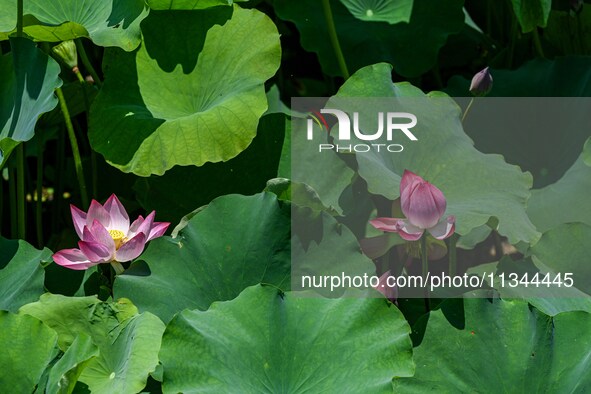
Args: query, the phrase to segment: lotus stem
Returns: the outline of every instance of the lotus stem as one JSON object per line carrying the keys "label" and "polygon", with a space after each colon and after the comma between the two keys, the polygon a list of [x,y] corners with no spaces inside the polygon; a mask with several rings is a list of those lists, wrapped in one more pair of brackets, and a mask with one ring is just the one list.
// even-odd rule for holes
{"label": "lotus stem", "polygon": [[350,75],[348,70],[344,56],[339,42],[332,11],[330,4],[330,0],[322,0],[322,4],[324,12],[326,24],[332,47],[335,53],[340,70],[344,78],[348,79]]}
{"label": "lotus stem", "polygon": [[25,159],[24,148],[24,143],[20,143],[16,149],[17,172],[16,181],[17,205],[17,237],[24,240],[26,236],[26,225],[25,204],[26,200],[25,189],[25,178],[26,176],[24,163]]}
{"label": "lotus stem", "polygon": [[39,143],[37,161],[37,175],[36,194],[37,198],[36,205],[36,225],[37,239],[39,248],[43,248],[43,238],[42,215],[42,205],[43,201],[42,197],[43,187],[43,151],[44,145],[41,140]]}
{"label": "lotus stem", "polygon": [[450,276],[454,276],[456,274],[457,270],[457,244],[458,238],[457,234],[454,233],[449,239],[448,253],[449,265],[449,274]]}
{"label": "lotus stem", "polygon": [[427,236],[423,235],[420,240],[421,255],[422,265],[422,276],[424,281],[425,287],[425,309],[428,314],[430,310],[430,306],[428,288],[426,284],[426,281],[428,277],[429,268],[428,267],[428,257]]}
{"label": "lotus stem", "polygon": [[118,275],[122,274],[125,270],[125,269],[122,264],[116,261],[114,261],[110,263],[113,268],[115,271],[116,275]]}
{"label": "lotus stem", "polygon": [[16,175],[14,168],[9,168],[9,197],[11,229],[11,238],[17,238],[17,208]]}
{"label": "lotus stem", "polygon": [[88,208],[89,204],[88,199],[86,183],[81,159],[77,140],[72,123],[66,101],[61,88],[57,88],[56,91],[66,126],[73,154],[76,173],[79,185],[83,208]]}
{"label": "lotus stem", "polygon": [[545,57],[541,43],[537,27],[532,31],[532,35],[534,47],[536,52],[538,56],[544,59]]}
{"label": "lotus stem", "polygon": [[464,112],[462,117],[461,121],[463,124],[474,102],[474,97],[472,97],[469,103]]}
{"label": "lotus stem", "polygon": [[23,24],[24,4],[24,0],[17,0],[17,17],[16,32],[16,36],[19,37],[23,37]]}
{"label": "lotus stem", "polygon": [[78,53],[83,64],[86,69],[90,74],[98,87],[102,87],[102,82],[93,66],[88,57],[81,39],[76,39],[75,41]]}

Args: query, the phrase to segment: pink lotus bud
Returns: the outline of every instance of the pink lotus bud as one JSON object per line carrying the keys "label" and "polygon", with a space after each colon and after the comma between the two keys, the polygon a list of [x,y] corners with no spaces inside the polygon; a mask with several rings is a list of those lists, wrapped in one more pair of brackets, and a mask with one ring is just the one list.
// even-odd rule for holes
{"label": "pink lotus bud", "polygon": [[422,229],[430,228],[435,226],[443,215],[446,209],[446,201],[444,195],[439,189],[415,174],[405,169],[401,183],[401,209],[412,225]]}
{"label": "pink lotus bud", "polygon": [[440,240],[449,237],[455,230],[455,216],[450,216],[441,221],[446,209],[446,200],[441,190],[410,171],[405,170],[400,183],[400,199],[402,212],[407,219],[387,218],[383,217],[374,219],[369,222],[376,228],[388,232],[396,232],[404,239],[408,241],[415,241],[421,238],[425,230],[429,231],[433,237]]}
{"label": "pink lotus bud", "polygon": [[478,97],[485,96],[490,92],[493,86],[493,79],[488,67],[487,67],[476,74],[475,74],[471,82],[470,91],[473,95]]}

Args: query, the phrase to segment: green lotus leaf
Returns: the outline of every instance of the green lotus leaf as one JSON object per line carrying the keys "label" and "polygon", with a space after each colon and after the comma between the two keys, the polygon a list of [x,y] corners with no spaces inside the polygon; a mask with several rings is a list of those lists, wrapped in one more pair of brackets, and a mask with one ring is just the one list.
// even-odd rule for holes
{"label": "green lotus leaf", "polygon": [[9,158],[11,153],[19,144],[20,143],[16,141],[9,138],[2,138],[4,139],[0,139],[0,169],[2,169],[7,162],[8,158]]}
{"label": "green lotus leaf", "polygon": [[584,163],[588,166],[591,167],[591,138],[589,138],[585,143],[582,154]]}
{"label": "green lotus leaf", "polygon": [[589,195],[591,191],[591,168],[585,162],[585,155],[591,151],[591,145],[587,144],[584,152],[562,178],[555,183],[540,189],[532,191],[532,195],[528,203],[527,213],[539,231],[544,232],[554,227],[565,223],[580,222],[591,226],[591,207],[589,203]]}
{"label": "green lotus leaf", "polygon": [[[116,46],[128,51],[135,49],[140,43],[140,23],[148,14],[149,10],[143,0],[129,0],[125,1],[109,0],[100,1],[84,0],[28,0],[23,2],[23,30],[25,34],[37,41],[54,42],[64,41],[82,37],[88,37],[96,44],[102,46]],[[0,7],[3,11],[0,17],[0,39],[5,39],[16,27],[16,2],[12,0],[0,0]]]}
{"label": "green lotus leaf", "polygon": [[[206,310],[212,302],[233,299],[245,288],[260,283],[269,283],[284,289],[290,289],[290,230],[289,209],[281,208],[274,194],[263,193],[252,196],[227,195],[214,200],[190,219],[177,238],[163,237],[153,241],[135,264],[125,273],[117,277],[114,288],[114,296],[130,298],[142,311],[151,311],[167,323],[175,313],[187,308]],[[149,269],[147,274],[140,269],[147,264]]]}
{"label": "green lotus leaf", "polygon": [[[487,283],[499,293],[501,297],[508,300],[515,299],[523,299],[546,315],[553,316],[563,312],[580,311],[591,312],[591,297],[574,287],[566,287],[556,281],[557,273],[538,262],[534,264],[530,258],[514,261],[510,256],[504,256],[500,262],[483,264],[468,270],[468,274],[475,274],[486,279]],[[495,273],[493,283],[490,282],[490,273]],[[530,280],[528,284],[520,280],[523,278]],[[517,274],[517,280],[513,280],[513,274]],[[503,274],[503,280],[498,276]]]}
{"label": "green lotus leaf", "polygon": [[57,99],[54,95],[54,90],[61,86],[62,82],[59,78],[60,67],[54,60],[38,49],[32,41],[24,38],[10,38],[11,52],[0,57],[0,119],[0,166],[4,163],[12,151],[20,141],[28,141],[33,137],[35,125],[40,115],[53,109],[57,104]]}
{"label": "green lotus leaf", "polygon": [[229,6],[236,2],[244,2],[249,0],[147,0],[147,3],[151,9],[156,10],[195,10],[204,9],[217,6],[224,5]]}
{"label": "green lotus leaf", "polygon": [[414,0],[393,1],[383,0],[340,0],[354,16],[362,21],[377,22],[386,22],[390,24],[394,24],[402,22],[409,22],[410,20]]}
{"label": "green lotus leaf", "polygon": [[591,251],[591,244],[588,242],[591,236],[591,226],[583,223],[565,223],[557,226],[543,233],[542,237],[531,249],[531,253],[534,257],[534,261],[539,260],[544,266],[548,267],[557,273],[565,274],[570,273],[573,280],[574,287],[591,295],[591,265],[589,265],[589,258]]}
{"label": "green lotus leaf", "polygon": [[25,305],[20,309],[20,313],[36,317],[57,332],[59,346],[67,354],[71,346],[80,346],[91,354],[91,349],[76,343],[80,334],[89,335],[100,351],[99,355],[89,361],[80,373],[79,380],[87,385],[93,393],[119,393],[138,392],[145,386],[149,373],[155,370],[158,360],[157,354],[160,346],[164,325],[157,317],[149,313],[137,314],[137,309],[129,300],[121,299],[116,302],[101,302],[95,297],[67,297],[59,295],[44,294],[38,302]]}
{"label": "green lotus leaf", "polygon": [[[305,184],[312,188],[317,194],[323,205],[340,214],[344,213],[339,203],[339,199],[345,188],[351,184],[355,173],[334,151],[326,151],[321,154],[315,149],[311,149],[311,145],[317,146],[328,141],[326,133],[322,131],[314,124],[314,132],[311,140],[300,138],[291,138],[290,151],[291,157],[291,177],[292,181]],[[301,135],[306,132],[299,125],[303,126],[302,122],[294,123],[292,119],[291,133]]]}
{"label": "green lotus leaf", "polygon": [[[292,290],[299,290],[306,289],[305,277],[318,277],[331,276],[340,277],[345,274],[351,277],[369,275],[375,275],[375,266],[371,259],[361,252],[361,248],[356,238],[349,228],[337,222],[332,216],[325,212],[321,212],[317,219],[312,221],[303,215],[298,207],[292,206],[292,213],[292,253],[291,258],[292,270]],[[325,296],[340,296],[348,286],[343,283],[333,289],[327,287],[314,289],[319,293]]]}
{"label": "green lotus leaf", "polygon": [[99,354],[98,347],[93,344],[91,337],[81,332],[74,340],[72,344],[58,361],[54,364],[49,373],[46,392],[51,394],[56,393],[72,393],[80,375],[89,363],[91,359]]}
{"label": "green lotus leaf", "polygon": [[588,392],[591,388],[591,376],[587,372],[591,342],[591,314],[584,312],[573,312],[563,313],[551,318],[529,307],[526,302],[482,299],[466,299],[464,303],[465,324],[462,329],[451,326],[441,310],[431,312],[422,343],[414,349],[414,357],[417,367],[415,377],[394,380],[395,390],[406,393],[421,393],[490,392],[493,387],[495,392],[516,393],[526,392],[557,393]]}
{"label": "green lotus leaf", "polygon": [[277,71],[280,60],[279,36],[276,27],[267,16],[256,10],[245,10],[235,6],[195,11],[155,11],[142,23],[143,43],[137,51],[128,54],[116,49],[106,51],[104,63],[105,82],[91,109],[89,138],[94,149],[105,156],[109,163],[123,171],[143,176],[162,173],[176,165],[202,165],[208,162],[226,161],[236,156],[250,144],[256,134],[258,121],[268,107],[263,84]]}
{"label": "green lotus leaf", "polygon": [[163,393],[280,392],[355,392],[392,393],[392,377],[412,376],[414,368],[408,324],[401,313],[382,299],[354,298],[359,292],[349,294],[350,298],[336,299],[312,298],[306,293],[280,293],[272,286],[255,286],[245,290],[233,301],[216,303],[207,311],[182,311],[168,326],[164,335],[160,357],[164,370]]}
{"label": "green lotus leaf", "polygon": [[539,27],[546,27],[552,4],[552,0],[511,0],[513,6],[513,10],[521,27],[522,31],[525,33],[530,32]]}
{"label": "green lotus leaf", "polygon": [[36,249],[29,244],[22,240],[16,241],[9,241],[0,237],[0,310],[7,310],[15,313],[22,306],[26,304],[37,300],[44,292],[44,270],[41,262],[51,261],[51,251],[47,249],[41,251]]}
{"label": "green lotus leaf", "polygon": [[[417,77],[432,68],[436,62],[439,49],[445,44],[449,36],[461,31],[464,26],[463,0],[451,0],[445,3],[445,7],[434,7],[430,0],[414,0],[410,22],[393,25],[383,22],[368,23],[358,19],[338,0],[330,1],[337,33],[346,63],[351,73],[365,66],[379,62],[388,62],[393,64],[396,72],[405,77]],[[317,53],[324,72],[333,76],[342,76],[331,43],[326,25],[322,2],[317,0],[276,0],[274,3],[275,11],[280,18],[295,23],[300,33],[303,49]],[[388,1],[387,3],[401,3],[398,1]]]}
{"label": "green lotus leaf", "polygon": [[396,97],[397,110],[412,112],[420,121],[413,130],[418,140],[404,143],[404,152],[393,154],[383,150],[356,154],[359,175],[367,181],[369,191],[393,200],[399,197],[399,184],[403,171],[407,169],[416,173],[442,190],[447,200],[447,215],[456,215],[456,232],[463,235],[487,223],[492,216],[498,219],[498,231],[509,238],[512,243],[520,241],[535,242],[540,236],[526,214],[525,208],[532,182],[531,175],[520,171],[518,167],[509,165],[498,155],[483,154],[474,148],[472,141],[463,131],[460,121],[460,109],[452,99],[439,93],[427,95],[408,84],[393,84],[391,80],[391,66],[384,64],[379,64],[361,69],[347,81],[329,103],[334,108],[345,109],[348,97],[367,97],[365,109],[375,112],[391,110],[392,102],[375,98]]}
{"label": "green lotus leaf", "polygon": [[226,162],[220,163],[207,163],[200,167],[175,167],[162,176],[154,176],[138,179],[134,186],[138,201],[146,211],[157,210],[159,220],[177,223],[186,213],[190,212],[224,194],[237,193],[246,195],[258,193],[265,187],[267,180],[277,176],[277,168],[282,149],[286,120],[283,114],[264,115],[259,123],[256,137],[248,147],[236,157]]}
{"label": "green lotus leaf", "polygon": [[58,353],[56,345],[57,335],[53,330],[34,317],[14,314],[0,310],[0,346],[2,350],[0,354],[0,364],[3,370],[0,376],[0,391],[8,393],[33,393],[45,369]]}

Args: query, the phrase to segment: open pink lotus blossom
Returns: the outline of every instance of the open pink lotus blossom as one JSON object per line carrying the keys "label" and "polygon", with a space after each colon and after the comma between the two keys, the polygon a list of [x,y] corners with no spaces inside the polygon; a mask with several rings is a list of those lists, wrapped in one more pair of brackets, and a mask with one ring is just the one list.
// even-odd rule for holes
{"label": "open pink lotus blossom", "polygon": [[404,239],[408,241],[415,241],[421,238],[426,229],[434,238],[442,240],[452,235],[455,230],[455,216],[448,216],[445,220],[441,220],[446,208],[446,200],[443,194],[439,189],[412,172],[405,170],[400,185],[401,210],[407,219],[402,219],[382,217],[369,221],[376,228],[388,232],[396,232]]}
{"label": "open pink lotus blossom", "polygon": [[164,234],[170,224],[165,222],[154,222],[155,210],[144,219],[141,215],[130,225],[129,217],[125,209],[114,194],[102,205],[93,199],[87,214],[71,204],[70,206],[75,229],[81,240],[78,243],[79,249],[66,249],[53,254],[53,260],[59,265],[76,270],[83,270],[102,263],[111,263],[118,274],[124,270],[120,263],[133,260],[141,254],[147,242]]}

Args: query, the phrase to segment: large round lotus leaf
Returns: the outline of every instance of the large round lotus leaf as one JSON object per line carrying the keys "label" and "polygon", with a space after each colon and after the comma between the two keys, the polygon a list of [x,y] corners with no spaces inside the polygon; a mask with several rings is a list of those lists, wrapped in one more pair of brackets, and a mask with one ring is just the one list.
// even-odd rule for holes
{"label": "large round lotus leaf", "polygon": [[155,370],[158,363],[157,353],[160,347],[164,324],[155,316],[149,313],[137,314],[137,308],[127,300],[122,299],[117,302],[101,302],[95,297],[87,297],[77,298],[46,294],[36,303],[28,304],[21,308],[20,312],[38,318],[57,332],[60,347],[63,351],[76,344],[81,333],[91,336],[93,343],[98,346],[100,354],[89,361],[81,372],[79,380],[87,385],[93,393],[127,393],[138,392],[145,386],[149,373]]}
{"label": "large round lotus leaf", "polygon": [[[514,261],[510,256],[504,256],[500,262],[483,264],[469,269],[468,273],[477,275],[484,278],[488,284],[498,292],[502,299],[523,299],[546,315],[553,316],[563,312],[580,311],[591,312],[591,297],[574,287],[566,287],[558,281],[554,283],[557,273],[542,265],[538,260],[535,265],[530,258]],[[546,280],[546,284],[528,284],[524,281],[511,281],[512,274],[517,274],[517,278],[521,280],[526,274],[528,278],[542,282]],[[490,273],[496,273],[492,284],[490,280]],[[500,278],[500,274],[504,277],[504,281]]]}
{"label": "large round lotus leaf", "polygon": [[[146,310],[156,314],[165,322],[170,320],[174,314],[186,308],[206,310],[212,302],[233,299],[245,288],[260,283],[269,283],[284,289],[290,289],[290,230],[289,209],[280,207],[275,195],[267,193],[251,196],[227,195],[213,201],[190,220],[177,238],[163,237],[153,241],[137,263],[126,273],[118,276],[115,282],[114,293],[116,298],[123,297],[131,299],[142,311]],[[146,274],[141,268],[147,263],[149,270]]]}
{"label": "large round lotus leaf", "polygon": [[18,146],[19,142],[13,140],[9,138],[0,138],[0,169],[2,169],[7,162],[10,155],[14,148]]}
{"label": "large round lotus leaf", "polygon": [[543,234],[540,240],[531,249],[531,254],[544,265],[550,268],[555,272],[563,275],[571,272],[575,288],[583,291],[588,294],[591,294],[591,266],[589,263],[589,256],[591,256],[591,226],[583,223],[566,223],[552,228]]}
{"label": "large round lotus leaf", "polygon": [[[290,180],[310,186],[316,192],[323,205],[342,215],[343,211],[339,203],[340,196],[351,183],[355,173],[334,151],[326,151],[319,155],[317,150],[309,147],[328,143],[327,133],[320,131],[315,123],[311,140],[300,138],[291,138],[290,148],[291,162]],[[305,127],[303,122],[294,122],[292,117],[292,135],[302,135],[306,132],[300,127]]]}
{"label": "large round lotus leaf", "polygon": [[231,5],[235,2],[243,2],[249,0],[147,0],[147,3],[151,9],[156,10],[193,10],[204,9],[221,5]]}
{"label": "large round lotus leaf", "polygon": [[0,391],[6,393],[32,393],[40,379],[43,372],[58,353],[56,346],[57,336],[55,332],[33,316],[17,315],[0,310],[0,349],[0,364],[2,368],[0,375]]}
{"label": "large round lotus leaf", "polygon": [[155,11],[142,23],[143,43],[137,51],[128,54],[116,49],[107,51],[104,62],[105,84],[92,105],[89,136],[92,146],[117,168],[143,176],[162,173],[176,165],[202,165],[207,162],[226,161],[236,156],[248,146],[256,134],[258,121],[268,107],[263,83],[275,74],[280,62],[280,43],[276,27],[267,16],[256,10],[246,10],[236,7],[218,7],[196,11]]}
{"label": "large round lotus leaf", "polygon": [[[38,49],[32,41],[24,38],[10,38],[11,52],[0,57],[0,149],[4,150],[0,155],[6,157],[16,145],[15,141],[28,141],[33,137],[35,124],[40,115],[53,109],[57,104],[57,99],[54,95],[54,90],[61,86],[62,82],[59,78],[60,67],[54,60]],[[8,138],[14,141],[4,140]]]}
{"label": "large round lotus leaf", "polygon": [[[96,44],[102,46],[116,46],[128,51],[135,49],[140,44],[140,23],[148,14],[148,9],[143,0],[103,0],[99,1],[89,0],[25,0],[23,5],[24,19],[23,32],[37,41],[55,42],[69,40],[79,37],[88,37]],[[0,15],[0,39],[5,39],[8,33],[13,31],[16,27],[16,0],[0,0],[0,7],[3,11]]]}
{"label": "large round lotus leaf", "polygon": [[17,4],[17,1],[12,0],[3,0],[0,2],[3,11],[0,15],[0,32],[7,32],[16,29]]}
{"label": "large round lotus leaf", "polygon": [[[336,221],[334,217],[325,212],[321,212],[315,220],[310,220],[307,216],[302,217],[302,211],[308,213],[308,209],[301,210],[298,206],[292,205],[292,252],[291,256],[292,274],[292,290],[300,290],[310,288],[311,281],[305,282],[304,277],[320,277],[329,276],[340,277],[346,275],[351,277],[369,275],[375,275],[375,266],[371,259],[362,253],[360,246],[356,238],[349,228]],[[319,293],[326,296],[339,296],[350,286],[345,283],[334,283],[334,289],[329,286],[314,288]],[[376,291],[375,296],[381,296]]]}
{"label": "large round lotus leaf", "polygon": [[[0,310],[7,310],[15,313],[20,307],[30,302],[36,301],[44,292],[44,270],[41,263],[45,261],[50,261],[51,253],[47,248],[41,251],[34,248],[23,240],[15,241],[10,241],[0,238]],[[4,253],[17,250],[15,254],[10,256],[4,256]],[[6,266],[2,262],[6,257],[9,261]]]}
{"label": "large round lotus leaf", "polygon": [[538,27],[546,27],[547,21],[551,10],[552,0],[511,0],[513,6],[513,10],[519,22],[524,33],[530,32]]}
{"label": "large round lotus leaf", "polygon": [[386,22],[391,24],[395,24],[401,22],[409,22],[413,6],[413,0],[392,1],[384,0],[340,0],[354,16],[360,20],[374,22]]}
{"label": "large round lotus leaf", "polygon": [[538,190],[533,190],[532,195],[528,203],[527,212],[532,221],[536,226],[538,230],[543,232],[564,223],[581,222],[591,226],[591,205],[588,200],[591,193],[591,168],[585,162],[585,154],[591,154],[591,145],[587,142],[584,152],[570,169],[566,172],[562,178],[555,183]]}
{"label": "large round lotus leaf", "polygon": [[[383,22],[368,23],[358,19],[338,0],[330,1],[339,40],[346,62],[351,73],[367,65],[385,61],[393,64],[396,72],[406,77],[416,77],[431,69],[436,62],[439,49],[444,45],[450,35],[460,32],[464,25],[463,0],[448,0],[444,7],[434,7],[430,0],[414,0],[410,22],[393,25]],[[276,0],[274,4],[278,17],[295,23],[300,33],[302,46],[307,50],[317,53],[324,72],[334,76],[341,75],[328,33],[322,3],[317,0]]]}
{"label": "large round lotus leaf", "polygon": [[588,372],[589,366],[589,350],[591,346],[591,314],[584,312],[571,312],[560,314],[553,318],[548,317],[529,307],[526,302],[479,299],[464,300],[465,326],[462,330],[451,326],[441,311],[431,312],[422,343],[414,351],[414,359],[417,366],[415,377],[407,379],[394,379],[395,390],[406,393],[456,393],[460,392],[481,393],[495,392],[502,393],[583,393],[591,391],[591,376]]}
{"label": "large round lotus leaf", "polygon": [[154,176],[136,179],[134,187],[138,201],[147,212],[156,210],[159,220],[176,223],[188,213],[225,194],[236,193],[248,195],[257,193],[264,189],[267,181],[277,176],[277,167],[281,156],[286,120],[284,114],[273,114],[262,117],[259,123],[256,137],[248,147],[236,157],[226,162],[220,163],[207,163],[200,167],[185,167],[177,166],[168,171],[162,176]]}
{"label": "large round lotus leaf", "polygon": [[63,355],[52,367],[48,377],[46,393],[71,393],[78,381],[80,375],[91,359],[99,354],[99,350],[93,343],[91,337],[81,332],[76,338],[72,344]]}
{"label": "large round lotus leaf", "polygon": [[413,171],[442,190],[447,200],[447,215],[456,215],[456,231],[461,235],[467,234],[472,230],[487,223],[492,216],[498,219],[498,230],[513,243],[520,241],[531,242],[540,237],[526,214],[525,208],[532,182],[531,175],[520,171],[518,167],[507,164],[500,155],[483,154],[474,148],[472,141],[463,131],[460,119],[460,109],[452,99],[442,94],[425,95],[418,89],[408,84],[393,84],[391,80],[391,66],[384,64],[379,64],[361,69],[343,85],[336,96],[330,99],[329,105],[344,109],[348,97],[368,97],[365,108],[373,113],[391,111],[392,102],[374,98],[397,97],[398,110],[415,114],[419,121],[413,131],[418,141],[409,141],[403,136],[404,152],[392,154],[384,150],[356,154],[360,174],[367,182],[369,191],[393,200],[399,197],[399,182],[405,169]]}
{"label": "large round lotus leaf", "polygon": [[[163,393],[252,393],[256,392],[287,393],[321,392],[392,393],[392,378],[412,375],[414,370],[409,326],[401,313],[382,299],[354,298],[333,299],[311,298],[309,293],[279,293],[276,288],[256,286],[246,289],[236,300],[213,304],[208,311],[183,311],[169,324],[164,335],[160,357],[164,370]],[[361,294],[351,292],[350,297]]]}

